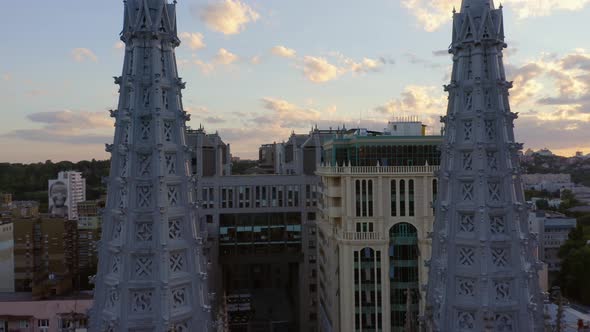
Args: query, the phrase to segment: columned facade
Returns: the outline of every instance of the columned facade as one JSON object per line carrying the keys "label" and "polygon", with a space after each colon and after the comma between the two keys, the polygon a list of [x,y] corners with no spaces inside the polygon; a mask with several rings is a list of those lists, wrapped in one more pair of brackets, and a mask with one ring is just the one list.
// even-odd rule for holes
{"label": "columned facade", "polygon": [[326,166],[318,168],[317,174],[322,177],[322,193],[320,202],[318,224],[319,316],[321,331],[406,331],[408,312],[412,326],[418,327],[417,317],[423,312],[421,285],[427,283],[427,273],[424,262],[430,258],[430,242],[427,237],[432,228],[433,214],[432,210],[434,174],[438,166]]}

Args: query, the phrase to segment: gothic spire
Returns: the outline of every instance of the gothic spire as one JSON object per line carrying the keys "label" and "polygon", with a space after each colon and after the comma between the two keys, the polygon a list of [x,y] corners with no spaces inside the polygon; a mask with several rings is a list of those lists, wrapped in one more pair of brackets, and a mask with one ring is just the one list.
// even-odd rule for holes
{"label": "gothic spire", "polygon": [[536,237],[528,231],[527,213],[521,181],[518,152],[523,146],[514,140],[513,122],[518,116],[510,110],[508,95],[513,83],[506,81],[502,51],[505,47],[502,9],[495,9],[492,0],[463,0],[460,12],[453,15],[453,39],[449,52],[454,55],[451,83],[444,88],[450,94],[447,115],[441,119],[445,126],[441,167],[439,175],[439,195],[437,200],[427,294],[427,320],[430,331],[440,332],[463,331],[504,331],[537,332],[543,329],[543,313],[537,276],[539,265],[533,253]]}
{"label": "gothic spire", "polygon": [[470,10],[474,13],[482,14],[483,8],[494,9],[495,9],[493,0],[462,0],[461,10],[462,14]]}
{"label": "gothic spire", "polygon": [[131,331],[170,331],[181,332],[209,330],[209,294],[207,288],[207,267],[203,252],[204,226],[197,219],[188,159],[189,149],[185,142],[184,132],[188,115],[183,109],[181,91],[185,85],[178,76],[174,50],[179,44],[176,27],[175,4],[164,0],[126,0],[125,4],[124,27],[120,38],[126,45],[122,76],[114,78],[120,89],[118,109],[110,112],[115,119],[114,143],[106,146],[111,154],[111,165],[108,183],[108,198],[105,210],[92,318],[92,331],[100,332]]}

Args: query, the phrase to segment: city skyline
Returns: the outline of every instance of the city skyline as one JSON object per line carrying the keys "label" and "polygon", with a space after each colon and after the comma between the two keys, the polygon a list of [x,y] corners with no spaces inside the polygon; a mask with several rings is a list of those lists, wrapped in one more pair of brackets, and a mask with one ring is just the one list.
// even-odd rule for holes
{"label": "city skyline", "polygon": [[[260,1],[186,1],[179,1],[179,29],[183,43],[178,52],[179,71],[187,85],[184,95],[185,108],[192,116],[189,126],[197,127],[202,123],[209,132],[219,131],[224,140],[232,144],[234,155],[244,158],[255,158],[260,144],[285,140],[292,130],[307,132],[311,126],[328,127],[342,124],[382,129],[393,116],[416,116],[436,130],[439,126],[437,118],[446,113],[446,96],[441,85],[449,82],[450,62],[444,46],[450,43],[450,20],[453,6],[460,7],[460,1],[438,1],[414,0],[353,3],[338,7],[335,1],[270,4]],[[108,158],[103,144],[112,142],[113,122],[106,110],[116,108],[117,90],[111,77],[120,75],[123,53],[120,41],[115,39],[121,25],[120,2],[80,3],[70,2],[65,7],[32,0],[6,4],[0,35],[12,43],[3,52],[6,59],[0,67],[0,97],[4,101],[6,121],[0,124],[0,149],[4,152],[1,161],[26,162]],[[590,48],[581,29],[576,29],[590,13],[589,1],[545,1],[505,0],[505,24],[510,33],[507,61],[508,80],[515,80],[515,88],[511,91],[512,111],[519,112],[517,140],[525,143],[525,148],[548,148],[560,154],[571,155],[577,150],[589,151],[590,107]],[[22,26],[23,16],[31,23]],[[19,39],[13,32],[17,26]]]}

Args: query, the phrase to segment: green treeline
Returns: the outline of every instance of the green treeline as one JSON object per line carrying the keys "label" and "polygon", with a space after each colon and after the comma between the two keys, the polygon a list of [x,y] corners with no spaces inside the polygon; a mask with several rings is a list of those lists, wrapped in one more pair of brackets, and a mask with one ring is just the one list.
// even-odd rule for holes
{"label": "green treeline", "polygon": [[106,193],[106,188],[102,183],[102,178],[109,175],[110,160],[104,160],[98,161],[94,159],[90,161],[82,161],[75,163],[67,161],[63,161],[55,163],[49,160],[44,163],[22,164],[0,163],[0,192],[12,193],[14,200],[32,200],[40,202],[40,208],[41,212],[46,212],[47,206],[47,192],[48,180],[57,178],[58,171],[78,171],[83,173],[83,177],[86,179],[87,191],[87,199],[92,200],[97,199]]}

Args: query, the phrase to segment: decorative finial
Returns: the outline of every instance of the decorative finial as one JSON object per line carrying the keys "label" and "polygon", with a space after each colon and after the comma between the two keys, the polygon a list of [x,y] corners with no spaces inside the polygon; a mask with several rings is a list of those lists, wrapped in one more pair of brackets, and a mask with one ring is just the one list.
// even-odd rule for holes
{"label": "decorative finial", "polygon": [[454,13],[452,14],[456,14],[456,9],[454,5],[453,10],[452,12]]}

